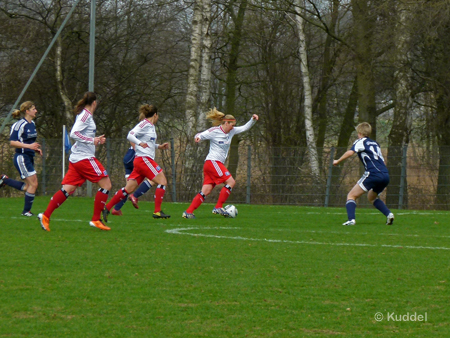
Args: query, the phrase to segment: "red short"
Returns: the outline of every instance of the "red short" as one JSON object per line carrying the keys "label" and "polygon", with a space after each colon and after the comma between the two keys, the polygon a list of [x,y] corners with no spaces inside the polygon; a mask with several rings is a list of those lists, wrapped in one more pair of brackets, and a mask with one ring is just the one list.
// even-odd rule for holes
{"label": "red short", "polygon": [[210,184],[214,186],[223,183],[229,179],[231,175],[227,168],[225,167],[223,163],[216,161],[209,160],[205,161],[203,170],[204,172],[204,178],[203,185]]}
{"label": "red short", "polygon": [[139,186],[146,177],[151,180],[158,174],[163,171],[161,167],[152,159],[149,157],[136,157],[133,162],[134,168],[132,172],[128,178],[128,180],[133,179],[137,181]]}
{"label": "red short", "polygon": [[64,177],[61,185],[67,185],[80,186],[87,180],[88,180],[94,183],[98,182],[103,178],[108,176],[107,172],[99,161],[95,158],[90,158],[75,163],[69,162],[69,167],[68,171]]}

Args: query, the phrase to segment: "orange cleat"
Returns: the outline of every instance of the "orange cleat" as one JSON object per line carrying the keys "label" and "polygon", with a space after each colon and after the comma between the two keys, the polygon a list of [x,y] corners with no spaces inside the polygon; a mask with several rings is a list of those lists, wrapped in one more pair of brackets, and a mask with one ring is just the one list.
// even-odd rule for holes
{"label": "orange cleat", "polygon": [[50,231],[49,224],[49,218],[44,215],[43,213],[39,213],[37,217],[39,218],[42,229],[46,231]]}
{"label": "orange cleat", "polygon": [[132,193],[130,196],[129,194],[129,199],[132,203],[134,207],[134,208],[139,209],[138,202],[138,198],[136,198]]}
{"label": "orange cleat", "polygon": [[97,221],[90,221],[89,225],[96,228],[103,230],[110,230],[112,229],[104,225],[102,221],[100,220]]}
{"label": "orange cleat", "polygon": [[121,210],[117,210],[113,208],[111,211],[111,214],[114,215],[118,216],[122,216],[123,214]]}

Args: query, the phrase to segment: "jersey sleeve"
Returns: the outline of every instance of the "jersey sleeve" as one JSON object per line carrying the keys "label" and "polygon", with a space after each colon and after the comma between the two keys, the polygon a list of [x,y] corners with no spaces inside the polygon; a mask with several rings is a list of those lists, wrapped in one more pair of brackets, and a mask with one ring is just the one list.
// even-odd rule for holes
{"label": "jersey sleeve", "polygon": [[246,124],[242,126],[236,127],[233,128],[235,134],[238,134],[246,131],[250,129],[256,122],[256,120],[252,118],[246,123]]}
{"label": "jersey sleeve", "polygon": [[11,128],[9,141],[19,141],[19,136],[20,138],[19,132],[20,128],[19,123],[15,123]]}
{"label": "jersey sleeve", "polygon": [[199,137],[201,141],[205,140],[209,140],[211,139],[213,134],[212,131],[215,128],[211,128],[207,130],[199,133],[195,135],[195,138]]}
{"label": "jersey sleeve", "polygon": [[358,153],[361,152],[365,150],[365,146],[364,144],[365,138],[361,139],[356,140],[353,145],[350,149]]}
{"label": "jersey sleeve", "polygon": [[[90,116],[86,119],[82,118],[82,116],[78,116],[72,128],[70,135],[70,137],[76,141],[84,143],[94,144],[94,138],[83,135],[83,131],[89,127],[89,122],[91,117],[93,116]],[[85,112],[84,114],[89,114]]]}
{"label": "jersey sleeve", "polygon": [[136,144],[136,145],[140,145],[138,144],[142,143],[139,139],[140,135],[144,134],[143,133],[143,127],[142,129],[138,123],[127,135],[127,140]]}

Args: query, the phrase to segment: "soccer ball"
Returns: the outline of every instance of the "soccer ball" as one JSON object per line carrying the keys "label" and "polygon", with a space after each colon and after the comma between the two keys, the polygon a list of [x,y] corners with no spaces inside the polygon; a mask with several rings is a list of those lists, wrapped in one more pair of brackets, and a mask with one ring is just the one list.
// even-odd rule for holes
{"label": "soccer ball", "polygon": [[228,212],[229,216],[229,217],[234,218],[238,215],[238,209],[233,205],[228,205],[223,208]]}

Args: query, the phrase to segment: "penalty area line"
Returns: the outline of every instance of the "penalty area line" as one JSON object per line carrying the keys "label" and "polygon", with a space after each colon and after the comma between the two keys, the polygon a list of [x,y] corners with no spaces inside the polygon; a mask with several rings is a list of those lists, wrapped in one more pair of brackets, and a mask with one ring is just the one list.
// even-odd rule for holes
{"label": "penalty area line", "polygon": [[196,227],[188,227],[186,228],[181,228],[171,229],[165,230],[166,233],[180,235],[187,235],[195,237],[201,237],[221,239],[229,239],[236,240],[261,242],[276,243],[299,244],[319,245],[340,246],[374,247],[397,248],[417,249],[440,250],[450,250],[450,248],[446,247],[431,247],[421,246],[399,245],[374,244],[362,243],[335,243],[329,242],[307,241],[299,241],[285,240],[271,239],[263,238],[263,239],[247,237],[237,236],[228,236],[196,233],[186,232],[193,230],[239,230],[242,228],[234,227],[206,227],[202,228]]}

